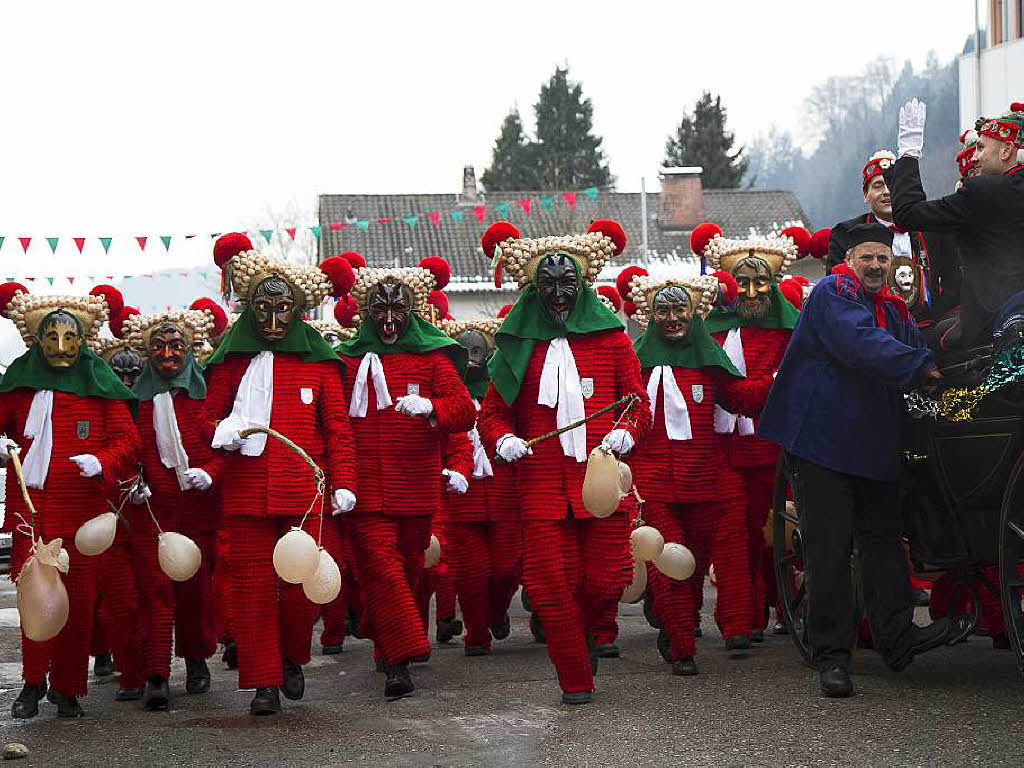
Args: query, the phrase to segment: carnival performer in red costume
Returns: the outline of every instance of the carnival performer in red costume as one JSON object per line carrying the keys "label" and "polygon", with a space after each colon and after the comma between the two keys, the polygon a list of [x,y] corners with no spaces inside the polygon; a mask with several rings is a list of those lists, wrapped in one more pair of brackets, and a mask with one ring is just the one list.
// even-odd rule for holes
{"label": "carnival performer in red costume", "polygon": [[[739,286],[735,308],[716,307],[705,324],[739,372],[754,384],[770,384],[781,362],[798,315],[796,308],[785,297],[777,284],[793,261],[809,253],[811,238],[805,229],[793,226],[783,231],[779,237],[725,238],[716,224],[706,223],[698,226],[691,235],[691,248],[722,281]],[[721,496],[745,506],[749,547],[749,570],[753,582],[752,621],[752,641],[762,641],[774,579],[770,551],[765,544],[763,530],[772,502],[778,446],[755,436],[756,419],[734,414],[718,406],[715,411],[715,429],[725,440],[730,470],[723,470]],[[744,647],[742,641],[736,640],[736,650]],[[716,562],[716,574],[722,567]]]}
{"label": "carnival performer in red costume", "polygon": [[[123,323],[130,345],[146,353],[147,363],[132,389],[139,401],[137,416],[145,487],[136,492],[136,505],[149,499],[145,509],[136,507],[131,516],[131,536],[136,578],[142,597],[142,635],[144,640],[146,685],[143,705],[148,711],[168,710],[172,630],[177,655],[186,660],[186,693],[195,694],[209,691],[210,674],[206,661],[216,651],[215,606],[212,577],[215,555],[215,533],[219,523],[216,493],[211,490],[223,463],[223,454],[211,451],[204,421],[207,387],[195,358],[196,351],[203,348],[208,337],[222,331],[227,322],[224,310],[207,298],[193,305],[201,308],[129,318]],[[178,532],[193,540],[201,552],[200,570],[185,582],[173,582],[160,567],[157,548],[160,531]]]}
{"label": "carnival performer in red costume", "polygon": [[355,337],[336,348],[346,365],[346,390],[351,392],[349,410],[359,461],[357,503],[348,520],[365,608],[363,626],[375,642],[375,654],[386,674],[384,694],[392,700],[415,690],[408,668],[410,661],[429,655],[430,647],[415,599],[416,588],[424,568],[424,553],[430,541],[432,517],[440,512],[444,439],[447,434],[467,431],[473,424],[473,405],[460,379],[466,353],[457,343],[425,320],[429,292],[448,283],[448,263],[431,256],[416,267],[385,269],[357,267],[354,296],[362,322]]}
{"label": "carnival performer in red costume", "polygon": [[251,427],[269,427],[295,442],[327,474],[332,508],[349,511],[356,503],[352,435],[345,407],[342,364],[323,338],[299,316],[301,311],[314,309],[330,293],[348,291],[352,282],[351,268],[343,259],[328,259],[319,269],[271,259],[255,251],[245,234],[233,233],[218,239],[213,254],[244,310],[207,361],[208,381],[207,414],[217,424],[211,446],[228,452],[221,473],[221,510],[229,541],[229,568],[232,598],[232,628],[238,648],[239,687],[257,689],[249,712],[262,716],[280,711],[279,690],[292,701],[302,698],[305,687],[302,666],[310,660],[312,626],[318,609],[297,585],[278,580],[271,560],[277,539],[305,518],[305,530],[316,537],[322,499],[318,499],[306,463],[286,446],[260,433],[242,439],[240,432]]}
{"label": "carnival performer in red costume", "polygon": [[18,283],[0,285],[0,309],[17,327],[29,349],[9,366],[0,385],[0,434],[0,454],[20,451],[26,482],[37,514],[33,517],[25,506],[14,471],[7,472],[5,531],[14,533],[10,573],[16,581],[34,546],[26,528],[32,525],[37,541],[64,540],[70,565],[63,577],[71,610],[62,631],[47,642],[35,642],[22,635],[23,688],[11,708],[14,718],[33,718],[38,712],[38,703],[47,692],[47,672],[58,717],[78,717],[84,713],[77,699],[86,695],[91,632],[100,559],[83,555],[72,545],[78,527],[105,511],[107,487],[129,473],[140,441],[126,403],[134,396],[87,344],[107,318],[109,304],[120,302],[120,295],[32,296]]}
{"label": "carnival performer in red costume", "polygon": [[[650,414],[637,360],[619,319],[602,305],[591,287],[604,263],[625,248],[625,234],[616,222],[596,221],[586,234],[531,239],[521,238],[511,223],[497,222],[483,236],[483,249],[516,279],[523,293],[496,334],[497,349],[489,365],[491,380],[477,424],[487,454],[507,463],[518,462],[523,522],[523,578],[533,608],[544,627],[549,655],[555,667],[565,704],[581,704],[591,702],[597,657],[587,647],[593,646],[592,629],[610,602],[617,602],[633,575],[628,545],[629,521],[621,508],[606,519],[595,518],[583,507],[582,488],[588,454],[601,442],[620,455],[629,454],[650,428]],[[532,448],[525,441],[570,425],[627,396],[636,396],[627,412],[613,409]]]}

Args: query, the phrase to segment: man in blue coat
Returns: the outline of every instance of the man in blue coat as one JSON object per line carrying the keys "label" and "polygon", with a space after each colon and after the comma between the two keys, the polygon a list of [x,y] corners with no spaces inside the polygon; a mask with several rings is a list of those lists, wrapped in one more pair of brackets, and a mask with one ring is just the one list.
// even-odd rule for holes
{"label": "man in blue coat", "polygon": [[945,619],[922,629],[913,624],[912,596],[902,544],[902,527],[898,499],[899,455],[904,409],[901,394],[917,386],[934,386],[941,377],[905,305],[885,287],[892,267],[892,232],[877,223],[866,223],[850,228],[845,268],[817,283],[804,306],[760,420],[758,434],[783,446],[800,515],[808,593],[807,638],[820,673],[821,690],[829,697],[844,697],[853,694],[848,667],[856,630],[855,602],[849,564],[854,537],[860,556],[864,595],[875,646],[892,669],[901,670],[919,653],[942,644],[948,631]]}

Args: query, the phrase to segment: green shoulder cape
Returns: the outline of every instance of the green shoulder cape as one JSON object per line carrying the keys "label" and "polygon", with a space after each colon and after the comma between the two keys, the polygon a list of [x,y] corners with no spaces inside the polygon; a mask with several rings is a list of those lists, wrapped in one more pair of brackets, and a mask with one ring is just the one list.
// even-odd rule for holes
{"label": "green shoulder cape", "polygon": [[662,365],[667,365],[677,368],[699,369],[714,366],[721,367],[726,373],[738,377],[742,377],[722,348],[711,336],[703,319],[698,315],[693,318],[688,337],[684,342],[670,342],[665,339],[658,325],[652,321],[648,325],[645,333],[634,342],[634,349],[640,361],[642,368],[647,369]]}
{"label": "green shoulder cape", "polygon": [[792,330],[795,326],[799,312],[784,296],[775,283],[772,288],[772,307],[766,317],[752,323],[743,323],[735,311],[728,311],[717,308],[713,309],[706,321],[708,331],[713,334],[742,326],[746,324],[765,329],[786,330]]}
{"label": "green shoulder cape", "polygon": [[440,349],[451,361],[456,368],[460,377],[464,377],[468,361],[468,352],[455,340],[415,313],[410,313],[408,326],[394,344],[385,344],[379,339],[374,324],[368,319],[361,323],[355,336],[335,347],[336,354],[354,357],[359,357],[369,353],[381,355],[400,353],[422,354]]}
{"label": "green shoulder cape", "polygon": [[132,390],[140,401],[152,400],[155,395],[171,391],[173,389],[184,389],[187,393],[189,398],[195,400],[202,400],[206,398],[207,388],[200,368],[193,355],[188,352],[185,365],[178,375],[170,379],[165,378],[155,371],[151,363],[146,362],[142,373],[133,385]]}
{"label": "green shoulder cape", "polygon": [[303,362],[340,361],[337,356],[318,331],[304,321],[297,318],[291,325],[287,333],[279,342],[268,342],[257,335],[251,309],[246,307],[238,319],[224,337],[213,354],[206,361],[204,367],[223,362],[228,355],[233,353],[256,354],[266,351],[277,353],[298,353]]}
{"label": "green shoulder cape", "polygon": [[53,369],[47,364],[38,344],[34,345],[10,364],[0,383],[0,393],[22,388],[68,392],[82,397],[97,397],[113,400],[135,401],[135,395],[121,381],[107,363],[100,358],[83,342],[78,362],[68,370]]}

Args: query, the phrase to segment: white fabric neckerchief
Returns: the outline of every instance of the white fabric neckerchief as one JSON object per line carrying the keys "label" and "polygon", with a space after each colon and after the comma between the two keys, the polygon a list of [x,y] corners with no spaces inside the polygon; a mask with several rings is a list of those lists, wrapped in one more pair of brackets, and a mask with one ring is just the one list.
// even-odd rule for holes
{"label": "white fabric neckerchief", "polygon": [[[217,425],[211,446],[215,448],[223,448],[227,450],[236,450],[240,447],[232,441],[233,436],[242,429],[255,426],[270,427],[273,393],[273,353],[265,350],[255,355],[250,361],[248,367],[239,384],[231,413]],[[245,440],[241,446],[240,454],[248,456],[260,456],[265,449],[268,435],[257,433]]]}
{"label": "white fabric neckerchief", "polygon": [[[754,424],[752,418],[731,413],[716,404],[713,414],[714,432],[722,434],[731,434],[736,431],[741,435],[745,436],[754,434]],[[722,349],[734,366],[742,376],[746,376],[747,371],[745,362],[740,327],[729,329]]]}
{"label": "white fabric neckerchief", "polygon": [[875,216],[877,222],[884,226],[892,232],[893,238],[892,249],[894,257],[902,256],[913,259],[913,254],[910,232],[897,232],[892,222],[887,222]]}
{"label": "white fabric neckerchief", "polygon": [[153,423],[158,453],[162,464],[167,468],[175,471],[180,490],[187,490],[185,472],[189,467],[189,459],[183,445],[176,417],[172,394],[168,391],[154,395],[153,400]]}
{"label": "white fabric neckerchief", "polygon": [[360,362],[354,382],[350,403],[349,416],[353,418],[364,418],[367,412],[368,398],[368,379],[372,377],[376,400],[377,409],[381,410],[389,407],[393,404],[390,396],[382,362],[377,354],[371,352],[364,355]]}
{"label": "white fabric neckerchief", "polygon": [[[493,468],[489,458],[480,438],[477,426],[475,424],[468,434],[473,450],[473,457],[474,463],[472,473],[473,479],[479,479],[487,477],[493,477]],[[474,404],[478,412],[481,408],[480,401],[474,400]]]}
{"label": "white fabric neckerchief", "polygon": [[[579,373],[568,341],[564,338],[555,338],[549,343],[541,375],[538,397],[538,404],[556,408],[556,426],[560,429],[585,417],[584,401]],[[558,435],[564,455],[582,463],[587,460],[587,437],[585,424]]]}
{"label": "white fabric neckerchief", "polygon": [[692,439],[692,430],[686,402],[684,396],[680,390],[672,367],[668,365],[661,365],[653,368],[647,387],[647,392],[649,396],[651,413],[653,419],[656,409],[659,384],[664,392],[663,405],[663,413],[667,437],[671,440],[683,441]]}
{"label": "white fabric neckerchief", "polygon": [[37,390],[34,394],[24,428],[24,436],[33,439],[22,464],[26,485],[32,488],[43,489],[50,463],[53,443],[52,422],[53,390]]}

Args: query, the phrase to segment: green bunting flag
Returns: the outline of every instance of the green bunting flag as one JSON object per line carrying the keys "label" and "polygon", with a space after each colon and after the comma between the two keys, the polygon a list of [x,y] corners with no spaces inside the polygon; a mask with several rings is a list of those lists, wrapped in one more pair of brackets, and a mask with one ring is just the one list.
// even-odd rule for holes
{"label": "green bunting flag", "polygon": [[54,277],[46,277],[47,280],[51,286],[53,285]]}
{"label": "green bunting flag", "polygon": [[99,239],[103,248],[105,253],[108,253],[112,241],[112,237],[100,237]]}
{"label": "green bunting flag", "polygon": [[554,202],[554,198],[550,196],[544,196],[539,199],[546,210],[552,210]]}
{"label": "green bunting flag", "polygon": [[159,236],[165,248],[165,250],[169,251],[172,238],[172,236]]}
{"label": "green bunting flag", "polygon": [[596,200],[598,196],[598,188],[595,186],[583,189],[584,194],[585,194],[593,200]]}
{"label": "green bunting flag", "polygon": [[268,245],[270,245],[273,234],[273,229],[260,229],[260,233]]}
{"label": "green bunting flag", "polygon": [[59,237],[47,237],[46,239],[53,253],[55,253],[59,242]]}
{"label": "green bunting flag", "polygon": [[509,210],[509,202],[501,202],[496,204],[496,208],[499,219],[507,219]]}
{"label": "green bunting flag", "polygon": [[0,248],[2,248],[4,240],[4,236],[0,236]]}
{"label": "green bunting flag", "polygon": [[418,223],[418,215],[407,215],[402,217],[402,220],[411,228],[415,228]]}
{"label": "green bunting flag", "polygon": [[309,228],[315,238],[319,239],[320,235],[321,227],[318,225],[314,225]]}
{"label": "green bunting flag", "polygon": [[370,223],[368,220],[357,220],[356,225],[359,229],[363,231],[367,231],[369,227]]}
{"label": "green bunting flag", "polygon": [[465,211],[457,209],[450,210],[450,217],[454,220],[456,224],[460,224],[463,218]]}

